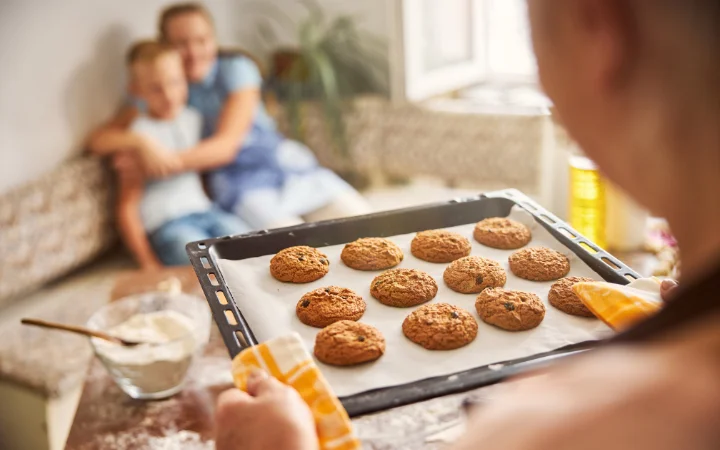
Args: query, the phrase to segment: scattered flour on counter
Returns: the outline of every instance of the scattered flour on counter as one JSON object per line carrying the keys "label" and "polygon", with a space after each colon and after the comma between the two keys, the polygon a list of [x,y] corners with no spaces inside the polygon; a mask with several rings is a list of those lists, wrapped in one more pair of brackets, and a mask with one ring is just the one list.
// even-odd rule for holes
{"label": "scattered flour on counter", "polygon": [[142,430],[131,430],[116,434],[107,434],[101,435],[81,446],[78,450],[88,450],[100,448],[118,450],[136,450],[140,449],[151,450],[212,450],[215,446],[213,440],[204,440],[200,434],[191,431],[171,429],[165,431],[164,436],[154,436]]}
{"label": "scattered flour on counter", "polygon": [[175,433],[169,434],[163,437],[153,437],[148,440],[147,444],[147,448],[153,450],[174,450],[178,449],[189,450],[211,450],[215,448],[214,441],[203,441],[199,434],[197,433],[185,430],[181,430]]}

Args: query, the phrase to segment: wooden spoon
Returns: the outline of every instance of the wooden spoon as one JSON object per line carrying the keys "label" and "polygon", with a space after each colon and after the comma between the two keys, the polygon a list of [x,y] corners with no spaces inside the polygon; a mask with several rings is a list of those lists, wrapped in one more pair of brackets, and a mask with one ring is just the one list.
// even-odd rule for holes
{"label": "wooden spoon", "polygon": [[22,324],[35,326],[66,331],[91,337],[95,337],[121,345],[126,346],[136,346],[143,343],[122,339],[103,332],[83,327],[52,322],[38,319],[28,318],[23,318],[21,321]]}

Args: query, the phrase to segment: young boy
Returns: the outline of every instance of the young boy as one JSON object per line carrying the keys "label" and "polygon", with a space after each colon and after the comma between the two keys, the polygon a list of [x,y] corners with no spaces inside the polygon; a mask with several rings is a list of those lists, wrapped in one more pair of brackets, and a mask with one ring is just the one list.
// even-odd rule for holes
{"label": "young boy", "polygon": [[[240,219],[217,208],[205,194],[200,177],[197,173],[189,172],[158,180],[145,180],[140,173],[122,177],[120,181],[120,193],[118,203],[118,224],[123,239],[143,268],[153,268],[161,265],[181,265],[189,263],[184,246],[189,242],[220,236],[243,233],[249,229]],[[153,140],[168,150],[179,152],[196,145],[200,139],[202,122],[200,114],[186,106],[187,87],[180,56],[173,47],[152,41],[144,41],[136,44],[129,51],[127,61],[131,79],[130,86],[131,92],[144,103],[141,114],[130,124],[130,129],[148,139]]]}

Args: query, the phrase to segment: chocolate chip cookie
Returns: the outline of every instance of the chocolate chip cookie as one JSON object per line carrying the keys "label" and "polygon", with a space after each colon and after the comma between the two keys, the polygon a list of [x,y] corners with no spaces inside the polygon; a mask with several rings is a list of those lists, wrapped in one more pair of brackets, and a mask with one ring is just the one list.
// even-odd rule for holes
{"label": "chocolate chip cookie", "polygon": [[559,280],[552,285],[548,294],[549,303],[556,308],[568,314],[577,316],[594,318],[595,316],[584,304],[580,298],[572,291],[572,286],[581,282],[593,282],[593,279],[585,277],[567,277]]}
{"label": "chocolate chip cookie", "polygon": [[329,325],[342,320],[348,320],[355,321],[361,318],[364,313],[366,308],[366,304],[362,297],[351,290],[346,288],[334,286],[319,288],[305,294],[298,302],[296,306],[296,313],[301,322],[312,327],[323,328]]}
{"label": "chocolate chip cookie", "polygon": [[428,274],[419,270],[413,269],[391,269],[375,277],[371,284],[371,295],[385,305],[396,307],[406,307],[415,306],[427,302],[434,298],[438,290],[437,282]]}
{"label": "chocolate chip cookie", "polygon": [[448,263],[471,254],[471,245],[469,240],[463,236],[457,233],[443,230],[430,230],[417,233],[411,243],[411,253],[416,257],[422,260],[435,263]]}
{"label": "chocolate chip cookie", "polygon": [[329,270],[329,260],[325,254],[314,248],[306,246],[297,246],[295,247],[290,247],[279,252],[271,259],[270,266],[270,272],[273,277],[282,282],[299,283],[306,283],[318,280],[327,274]]}
{"label": "chocolate chip cookie", "polygon": [[503,218],[488,218],[477,223],[474,230],[474,238],[480,243],[489,247],[500,249],[517,249],[526,245],[531,241],[531,234],[530,229],[523,224],[511,219]]}
{"label": "chocolate chip cookie", "polygon": [[506,282],[506,275],[505,271],[500,264],[492,260],[476,256],[469,256],[457,260],[451,263],[446,269],[443,276],[445,283],[454,291],[467,294],[472,293],[478,293],[489,287],[503,287]]}
{"label": "chocolate chip cookie", "polygon": [[536,294],[519,291],[510,291],[499,288],[488,288],[478,295],[475,305],[478,314],[483,321],[487,323],[508,331],[523,331],[537,327],[545,317],[545,307],[540,298]]}
{"label": "chocolate chip cookie", "polygon": [[552,281],[563,277],[567,275],[570,269],[569,259],[564,255],[554,250],[543,247],[533,247],[515,251],[509,258],[509,266],[512,272],[517,276],[524,279],[534,281]]}
{"label": "chocolate chip cookie", "polygon": [[341,259],[347,266],[357,270],[370,271],[389,269],[397,265],[402,261],[404,256],[402,250],[393,242],[387,239],[379,238],[361,238],[345,246],[341,254]]}
{"label": "chocolate chip cookie", "polygon": [[361,364],[379,359],[385,353],[385,339],[379,330],[367,324],[347,320],[343,320],[327,326],[318,333],[315,340],[314,353],[318,360],[326,364],[340,366],[347,366]]}
{"label": "chocolate chip cookie", "polygon": [[470,313],[456,306],[444,303],[435,303],[420,307],[407,316],[403,323],[402,328],[404,335],[413,342],[429,350],[450,350],[462,347],[473,341],[477,337],[478,324]]}

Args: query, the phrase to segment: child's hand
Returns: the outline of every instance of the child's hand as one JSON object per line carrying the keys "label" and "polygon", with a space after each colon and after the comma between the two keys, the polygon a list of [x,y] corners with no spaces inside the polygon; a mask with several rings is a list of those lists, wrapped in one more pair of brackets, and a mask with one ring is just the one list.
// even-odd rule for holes
{"label": "child's hand", "polygon": [[182,166],[178,155],[169,151],[154,140],[150,138],[144,138],[142,144],[138,149],[138,151],[145,174],[152,178],[164,178],[175,174],[181,171]]}

